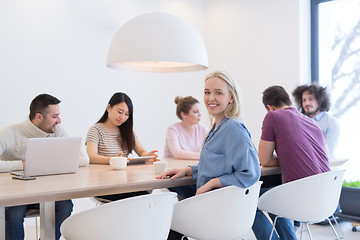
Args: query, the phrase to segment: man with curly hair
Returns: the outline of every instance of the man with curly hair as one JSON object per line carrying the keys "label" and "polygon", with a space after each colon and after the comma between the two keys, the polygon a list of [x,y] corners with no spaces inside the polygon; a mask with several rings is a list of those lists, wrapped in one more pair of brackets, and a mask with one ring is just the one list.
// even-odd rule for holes
{"label": "man with curly hair", "polygon": [[331,105],[329,97],[325,87],[322,87],[315,84],[309,85],[303,85],[299,86],[293,91],[293,95],[298,108],[300,112],[308,116],[317,122],[323,131],[330,158],[334,158],[335,150],[339,137],[339,125],[336,119],[328,114]]}

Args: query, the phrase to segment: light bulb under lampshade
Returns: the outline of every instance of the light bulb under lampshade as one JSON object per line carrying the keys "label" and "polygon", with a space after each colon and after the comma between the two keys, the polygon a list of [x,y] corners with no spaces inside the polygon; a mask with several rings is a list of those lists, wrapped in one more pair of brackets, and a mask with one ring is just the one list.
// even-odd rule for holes
{"label": "light bulb under lampshade", "polygon": [[107,67],[122,70],[154,72],[184,72],[204,70],[208,68],[208,60],[205,45],[200,35],[192,25],[173,15],[165,13],[156,12],[144,14],[134,18],[121,27],[115,35],[111,43],[108,54],[107,63]]}

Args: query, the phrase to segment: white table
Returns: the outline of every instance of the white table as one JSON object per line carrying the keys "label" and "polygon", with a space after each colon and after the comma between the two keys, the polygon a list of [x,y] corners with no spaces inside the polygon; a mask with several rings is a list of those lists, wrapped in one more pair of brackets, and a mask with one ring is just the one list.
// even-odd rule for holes
{"label": "white table", "polygon": [[[0,240],[5,240],[5,206],[11,206],[40,203],[40,230],[41,239],[55,239],[55,201],[104,195],[147,190],[187,185],[196,183],[190,177],[186,177],[174,180],[166,179],[157,180],[152,164],[143,164],[141,165],[130,165],[124,170],[112,170],[109,165],[91,165],[87,167],[81,167],[76,174],[70,174],[46,176],[38,177],[34,180],[24,181],[12,179],[11,173],[0,173]],[[197,164],[197,161],[167,159],[163,159],[169,162],[169,168],[179,168]],[[261,169],[261,176],[273,175],[282,173],[280,167],[266,167]],[[333,161],[336,165],[339,162]]]}
{"label": "white table", "polygon": [[[157,180],[152,164],[130,165],[124,170],[112,170],[109,165],[91,165],[87,167],[81,167],[76,174],[71,174],[47,176],[38,177],[34,180],[23,181],[12,179],[11,173],[0,173],[0,239],[5,240],[5,206],[12,206],[36,203],[40,203],[40,230],[41,239],[55,239],[55,201],[103,195],[138,191],[187,185],[195,183],[190,176],[175,180],[165,179]],[[196,164],[196,161],[178,160],[168,159],[170,168],[186,167],[190,164]]]}

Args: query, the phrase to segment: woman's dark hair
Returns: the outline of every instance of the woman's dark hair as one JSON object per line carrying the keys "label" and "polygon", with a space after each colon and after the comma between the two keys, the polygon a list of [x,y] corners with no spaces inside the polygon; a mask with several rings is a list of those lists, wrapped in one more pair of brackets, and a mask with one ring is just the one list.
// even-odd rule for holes
{"label": "woman's dark hair", "polygon": [[61,101],[55,97],[52,96],[48,94],[40,94],[33,99],[30,105],[29,110],[30,110],[29,119],[32,120],[35,118],[36,113],[41,113],[39,114],[45,115],[47,112],[49,104],[50,105],[56,105],[60,103]]}
{"label": "woman's dark hair", "polygon": [[321,111],[329,111],[331,105],[329,95],[327,94],[326,87],[322,87],[315,84],[311,84],[313,85],[303,85],[299,86],[293,91],[292,95],[293,95],[298,108],[304,115],[306,113],[305,112],[302,105],[302,97],[304,92],[307,92],[314,95],[318,103],[320,112]]}
{"label": "woman's dark hair", "polygon": [[174,101],[177,106],[176,111],[176,113],[179,119],[182,120],[181,112],[188,114],[194,104],[198,103],[200,102],[196,99],[190,96],[186,97],[182,98],[184,97],[177,96]]}
{"label": "woman's dark hair", "polygon": [[[134,148],[135,144],[135,139],[133,129],[133,105],[131,99],[124,93],[118,92],[113,95],[110,99],[108,103],[109,104],[111,108],[115,105],[124,102],[127,104],[129,111],[129,118],[123,123],[119,126],[122,142],[120,142],[122,148],[128,150],[130,154]],[[97,123],[104,123],[108,118],[108,113],[107,109],[106,109],[103,115]]]}
{"label": "woman's dark hair", "polygon": [[263,103],[267,108],[267,105],[273,106],[279,108],[277,107],[281,107],[284,105],[291,106],[292,104],[290,98],[285,89],[281,86],[270,86],[272,87],[268,87],[263,93]]}

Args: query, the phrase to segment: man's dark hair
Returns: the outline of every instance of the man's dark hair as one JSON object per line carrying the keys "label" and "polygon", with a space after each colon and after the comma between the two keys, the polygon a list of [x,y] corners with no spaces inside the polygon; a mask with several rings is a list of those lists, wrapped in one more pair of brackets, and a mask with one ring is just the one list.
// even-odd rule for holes
{"label": "man's dark hair", "polygon": [[279,108],[277,107],[281,107],[285,105],[290,106],[292,105],[292,103],[288,94],[285,89],[281,86],[270,86],[272,87],[268,87],[263,93],[263,103],[266,108],[267,108],[267,105],[273,106]]}
{"label": "man's dark hair", "polygon": [[295,100],[298,109],[304,114],[305,114],[304,107],[303,109],[302,102],[302,96],[304,92],[307,92],[314,95],[318,103],[320,112],[321,111],[329,111],[331,105],[329,96],[325,87],[318,86],[317,84],[313,84],[309,85],[303,85],[299,86],[294,90],[292,94]]}
{"label": "man's dark hair", "polygon": [[40,113],[40,114],[44,115],[47,113],[47,109],[49,105],[56,105],[60,103],[61,101],[55,97],[52,96],[48,94],[40,94],[33,99],[30,105],[30,112],[29,116],[30,120],[33,120],[35,117],[36,113]]}

